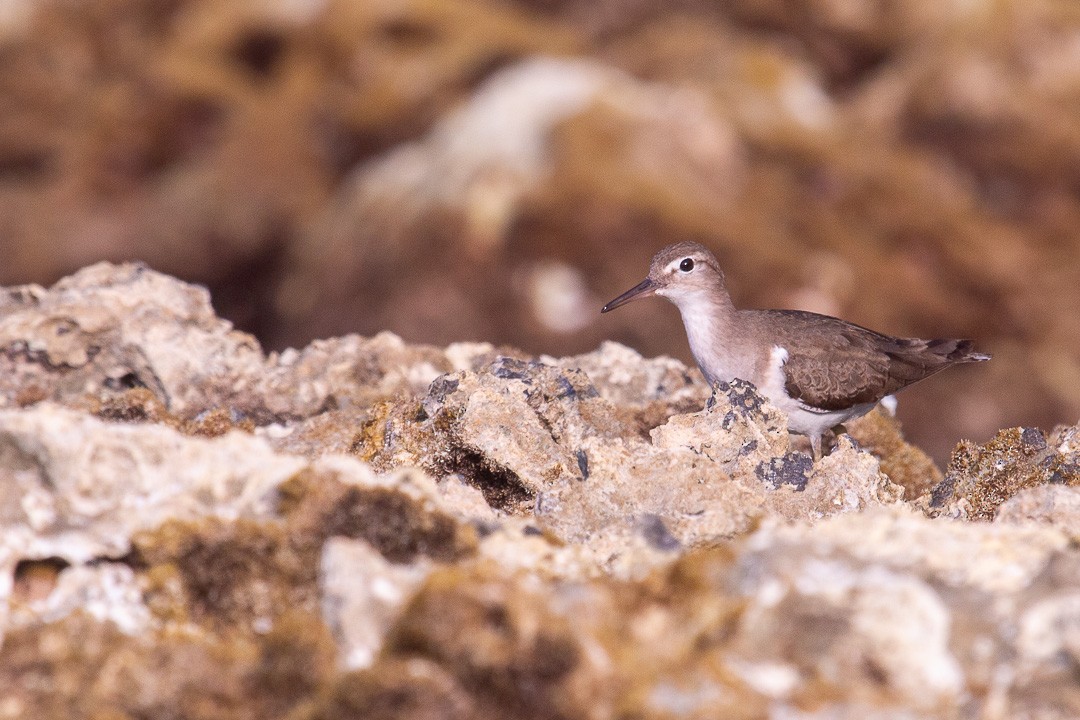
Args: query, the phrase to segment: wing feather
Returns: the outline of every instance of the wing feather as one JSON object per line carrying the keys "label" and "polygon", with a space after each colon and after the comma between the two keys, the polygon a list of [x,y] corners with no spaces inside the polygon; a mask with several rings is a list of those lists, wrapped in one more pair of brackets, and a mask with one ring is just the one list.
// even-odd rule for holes
{"label": "wing feather", "polygon": [[789,396],[810,407],[828,411],[841,410],[860,404],[871,403],[957,363],[984,359],[972,351],[970,342],[963,340],[925,340],[913,338],[894,338],[832,317],[796,311],[758,311],[773,315],[783,315],[788,318],[782,325],[785,329],[781,344],[789,353],[782,370],[785,377],[785,388]]}

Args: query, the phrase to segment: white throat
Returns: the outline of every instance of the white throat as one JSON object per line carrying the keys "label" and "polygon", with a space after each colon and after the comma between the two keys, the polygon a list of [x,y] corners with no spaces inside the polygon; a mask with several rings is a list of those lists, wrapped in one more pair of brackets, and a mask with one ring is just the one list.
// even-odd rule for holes
{"label": "white throat", "polygon": [[733,310],[730,305],[702,292],[665,293],[668,299],[679,308],[692,354],[709,383],[721,381],[730,382],[735,376],[750,380],[753,369],[732,353],[732,348],[737,345],[733,336]]}

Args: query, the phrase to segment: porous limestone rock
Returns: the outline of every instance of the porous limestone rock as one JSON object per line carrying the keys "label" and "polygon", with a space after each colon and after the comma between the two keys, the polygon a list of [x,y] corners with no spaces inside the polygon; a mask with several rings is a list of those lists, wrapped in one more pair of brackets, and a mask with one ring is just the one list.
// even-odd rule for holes
{"label": "porous limestone rock", "polygon": [[340,650],[342,666],[349,669],[368,667],[374,662],[387,630],[396,620],[404,605],[423,582],[433,567],[429,560],[407,564],[392,564],[365,541],[331,538],[323,546],[320,573],[320,587],[322,614]]}
{"label": "porous limestone rock", "polygon": [[1042,484],[1021,490],[997,507],[993,521],[1015,524],[1033,522],[1052,526],[1076,536],[1080,536],[1080,487],[1051,484]]}
{"label": "porous limestone rock", "polygon": [[942,482],[931,491],[929,508],[936,514],[975,520],[992,520],[1001,505],[1023,490],[1048,484],[1080,486],[1080,452],[1076,440],[1078,433],[1075,427],[1058,429],[1049,440],[1039,428],[1014,428],[1001,430],[993,440],[981,446],[965,441],[958,446]]}
{"label": "porous limestone rock", "polygon": [[124,633],[131,635],[149,633],[154,626],[153,617],[143,598],[143,589],[134,570],[126,564],[115,562],[102,562],[94,565],[77,565],[63,569],[44,590],[41,597],[21,597],[17,588],[6,630],[57,622],[73,614],[82,613],[98,621],[111,623]]}
{"label": "porous limestone rock", "polygon": [[[154,424],[130,425],[104,422],[87,414],[41,402],[28,410],[0,410],[0,495],[6,499],[0,512],[0,637],[18,563],[54,559],[73,566],[60,572],[53,598],[42,605],[46,617],[56,618],[60,608],[69,612],[80,608],[100,616],[138,618],[145,614],[129,608],[129,595],[108,589],[119,576],[107,571],[107,565],[87,575],[86,563],[121,558],[131,552],[133,536],[171,519],[265,517],[273,513],[277,486],[304,466],[302,459],[272,454],[265,442],[238,432],[214,440],[187,438],[168,426]],[[131,629],[142,627],[135,619],[118,624]],[[77,598],[98,598],[92,603],[80,603]],[[87,589],[97,578],[99,590]]]}
{"label": "porous limestone rock", "polygon": [[258,426],[321,415],[329,410],[360,411],[397,394],[422,392],[437,375],[470,367],[476,358],[492,354],[491,345],[461,343],[442,350],[426,346],[408,346],[389,332],[365,339],[354,335],[311,343],[308,347],[265,356],[255,339],[215,315],[207,291],[137,264],[114,265],[99,262],[47,288],[31,285],[5,289],[0,296],[0,407],[25,407],[44,400],[73,405],[115,397],[132,388],[143,388],[152,393],[166,413],[190,420],[223,408],[234,420],[249,419]]}
{"label": "porous limestone rock", "polygon": [[64,279],[48,290],[32,284],[3,291],[0,303],[0,405],[8,407],[30,404],[45,399],[64,402],[107,389],[147,387],[173,412],[192,415],[209,408],[229,405],[243,390],[243,381],[256,375],[264,362],[258,343],[249,335],[232,330],[231,324],[215,316],[206,289],[180,282],[140,265],[116,266],[101,262]]}
{"label": "porous limestone rock", "polygon": [[7,575],[18,559],[57,557],[71,563],[83,563],[98,557],[120,557],[130,550],[130,537],[137,531],[157,525],[169,518],[189,518],[213,515],[229,519],[266,516],[273,511],[277,486],[305,466],[303,459],[273,454],[265,442],[238,431],[216,439],[188,438],[166,426],[154,424],[135,425],[105,422],[89,415],[42,402],[29,409],[0,411],[0,492],[6,499],[0,519],[2,563]]}
{"label": "porous limestone rock", "polygon": [[[1048,529],[932,520],[900,507],[840,515],[817,523],[770,524],[726,547],[686,555],[634,583],[594,580],[545,585],[514,570],[471,561],[434,573],[406,609],[377,662],[358,680],[368,687],[401,663],[433,663],[452,679],[443,687],[468,688],[477,717],[489,717],[497,708],[519,708],[510,714],[610,718],[629,708],[643,717],[753,717],[794,714],[809,704],[831,717],[943,717],[1001,707],[1001,717],[1023,716],[1032,708],[1064,719],[1080,690],[1062,676],[1070,662],[1080,556],[1061,533]],[[402,691],[402,702],[433,703],[420,686]],[[1023,659],[1021,675],[1004,675],[1017,656]]]}
{"label": "porous limestone rock", "polygon": [[[214,573],[235,574],[225,556],[250,554],[252,565],[290,563],[288,553],[312,553],[332,534],[365,539],[394,562],[430,555],[446,561],[475,540],[469,521],[486,518],[491,510],[475,497],[476,493],[447,481],[441,490],[431,479],[408,471],[380,478],[352,458],[330,456],[310,463],[299,457],[275,453],[264,440],[238,431],[213,439],[188,437],[165,425],[114,423],[46,402],[25,410],[0,410],[0,495],[8,499],[0,516],[0,640],[11,601],[18,603],[13,621],[17,627],[33,618],[56,620],[79,609],[112,620],[129,632],[144,631],[151,616],[170,616],[173,611],[147,610],[142,595],[163,595],[152,588],[169,584],[159,572],[155,581],[133,579],[130,566],[169,564],[169,555],[189,557],[176,565],[187,592],[177,595],[181,604],[192,602],[198,586],[219,582]],[[295,478],[306,473],[319,479],[316,487],[293,501],[287,529],[274,529],[283,498],[297,492]],[[44,597],[17,587],[19,566],[33,570],[35,562],[58,569],[43,581]],[[303,573],[270,571],[269,583],[295,582]],[[278,537],[284,530],[292,540]]]}
{"label": "porous limestone rock", "polygon": [[586,374],[594,384],[601,397],[615,405],[644,408],[658,401],[668,407],[696,410],[703,406],[710,394],[707,384],[702,381],[697,370],[689,368],[678,360],[665,356],[646,358],[633,349],[610,341],[605,341],[593,352],[562,358],[541,356],[540,361],[546,364],[577,368]]}
{"label": "porous limestone rock", "polygon": [[214,316],[204,293],[138,266],[99,265],[48,290],[26,286],[2,294],[0,361],[12,372],[0,380],[0,570],[0,717],[152,716],[163,707],[210,720],[205,693],[243,718],[456,717],[686,718],[827,717],[1071,717],[1080,697],[1074,671],[1080,652],[1080,555],[1075,546],[1077,427],[1008,430],[986,446],[961,445],[943,481],[883,417],[856,427],[816,463],[788,433],[783,415],[741,380],[708,389],[695,371],[670,358],[647,359],[613,342],[580,356],[539,358],[492,345],[412,346],[391,335],[337,338],[270,356]]}
{"label": "porous limestone rock", "polygon": [[[578,542],[617,526],[647,526],[670,534],[670,542],[691,546],[710,544],[748,529],[762,514],[777,513],[793,519],[819,517],[898,500],[903,491],[880,474],[876,459],[847,445],[815,470],[809,455],[789,451],[785,418],[743,381],[721,386],[703,411],[671,417],[652,428],[638,403],[627,408],[606,400],[586,374],[565,360],[553,364],[500,357],[478,370],[447,374],[435,380],[419,404],[390,414],[367,439],[369,455],[379,466],[419,464],[435,476],[458,472],[484,492],[492,506],[509,513],[534,515],[539,526],[565,541]],[[622,352],[609,346],[597,352],[601,356]],[[816,471],[821,480],[810,482]]]}

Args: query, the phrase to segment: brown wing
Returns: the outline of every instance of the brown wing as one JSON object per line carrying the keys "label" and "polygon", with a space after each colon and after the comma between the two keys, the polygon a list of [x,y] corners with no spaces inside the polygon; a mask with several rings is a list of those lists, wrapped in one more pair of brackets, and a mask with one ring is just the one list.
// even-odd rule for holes
{"label": "brown wing", "polygon": [[783,368],[786,380],[785,388],[790,396],[809,406],[826,410],[839,410],[865,403],[871,403],[957,363],[983,360],[989,357],[973,353],[970,341],[950,339],[926,340],[911,338],[893,338],[832,317],[796,311],[767,311],[789,318],[783,323],[786,330],[782,343],[789,353]]}

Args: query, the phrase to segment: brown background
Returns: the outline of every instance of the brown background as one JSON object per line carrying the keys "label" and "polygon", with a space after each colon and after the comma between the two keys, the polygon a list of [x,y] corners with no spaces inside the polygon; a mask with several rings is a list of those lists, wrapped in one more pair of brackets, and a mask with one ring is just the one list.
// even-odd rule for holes
{"label": "brown background", "polygon": [[241,2],[234,0],[99,0],[12,3],[0,15],[0,283],[50,282],[96,259],[141,259],[157,269],[209,286],[219,311],[275,349],[341,333],[391,330],[412,341],[488,340],[554,356],[585,351],[608,339],[690,360],[676,310],[662,302],[641,303],[600,318],[599,305],[640,280],[654,251],[668,242],[694,238],[716,250],[740,305],[817,309],[896,335],[970,336],[996,357],[988,365],[951,371],[900,396],[907,435],[942,460],[959,437],[983,440],[1002,426],[1076,422],[1080,407],[1080,6],[1072,0],[945,3],[934,0],[539,1]]}

